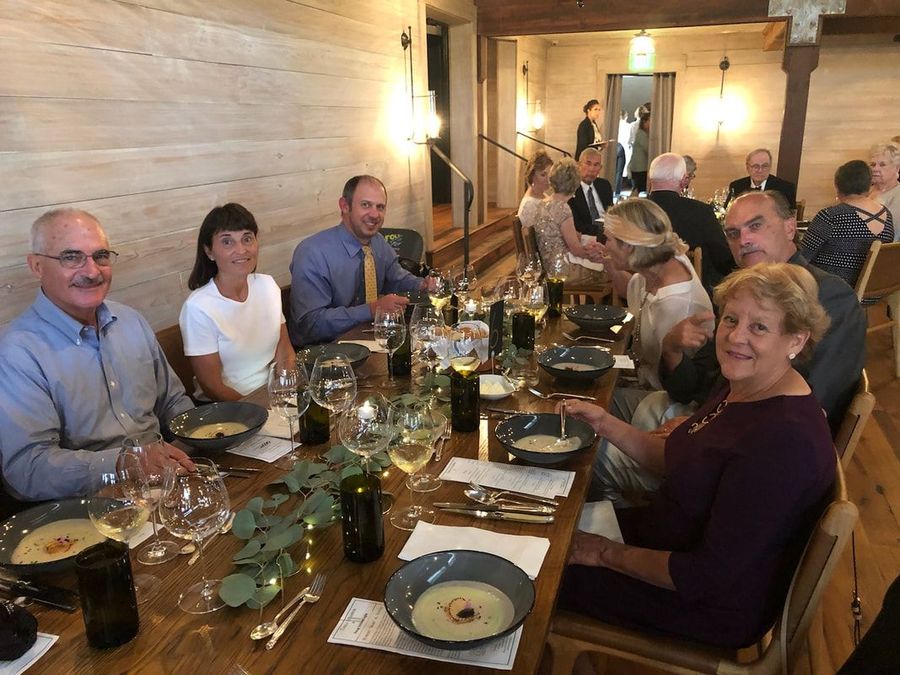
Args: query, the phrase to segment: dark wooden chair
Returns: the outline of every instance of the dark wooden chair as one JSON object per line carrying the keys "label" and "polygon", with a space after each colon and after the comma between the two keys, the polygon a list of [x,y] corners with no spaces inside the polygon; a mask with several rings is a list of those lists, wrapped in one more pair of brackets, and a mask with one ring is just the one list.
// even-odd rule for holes
{"label": "dark wooden chair", "polygon": [[889,320],[868,328],[868,333],[889,328],[893,330],[893,343],[895,354],[895,377],[900,377],[900,242],[885,244],[877,240],[872,243],[866,260],[862,268],[856,284],[856,291],[859,301],[865,305],[871,305],[883,301],[888,304],[890,311]]}
{"label": "dark wooden chair", "polygon": [[182,336],[179,325],[175,324],[157,332],[156,336],[169,363],[181,381],[188,395],[193,397],[195,388],[193,371],[189,359],[185,356]]}

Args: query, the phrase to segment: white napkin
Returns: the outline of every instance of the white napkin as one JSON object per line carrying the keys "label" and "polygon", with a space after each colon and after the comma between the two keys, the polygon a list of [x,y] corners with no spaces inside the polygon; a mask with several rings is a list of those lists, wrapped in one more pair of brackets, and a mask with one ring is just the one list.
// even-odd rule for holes
{"label": "white napkin", "polygon": [[624,542],[612,502],[608,501],[588,502],[583,506],[578,525],[579,531],[600,535],[620,543]]}
{"label": "white napkin", "polygon": [[290,434],[288,422],[280,415],[270,409],[268,418],[258,433],[267,436],[277,438],[288,439]]}
{"label": "white napkin", "polygon": [[475,550],[493,554],[502,557],[518,566],[532,579],[536,578],[550,545],[549,539],[541,537],[502,534],[474,527],[462,527],[442,526],[425,523],[420,521],[415,528],[398,556],[402,560],[408,561],[430,553],[448,550]]}
{"label": "white napkin", "polygon": [[588,269],[599,271],[603,271],[604,267],[603,263],[596,263],[587,259],[576,256],[570,252],[568,252],[567,257],[570,263],[579,265]]}
{"label": "white napkin", "polygon": [[229,453],[237,455],[262,460],[270,464],[291,451],[291,443],[285,438],[275,438],[258,434],[252,437],[239,446],[228,449]]}
{"label": "white napkin", "polygon": [[356,344],[365,346],[373,353],[387,353],[387,350],[379,345],[377,341],[371,340],[346,340],[344,341],[338,341],[338,344]]}
{"label": "white napkin", "polygon": [[[129,548],[133,550],[139,546],[145,541],[153,535],[153,531],[152,522],[148,520],[131,538],[129,541]],[[162,529],[161,525],[158,529]]]}
{"label": "white napkin", "polygon": [[16,660],[0,662],[0,675],[18,675],[24,672],[44,655],[57,640],[60,636],[38,632],[35,644],[24,654]]}
{"label": "white napkin", "polygon": [[623,354],[614,355],[614,368],[619,369],[634,369],[635,367],[633,360],[628,356]]}

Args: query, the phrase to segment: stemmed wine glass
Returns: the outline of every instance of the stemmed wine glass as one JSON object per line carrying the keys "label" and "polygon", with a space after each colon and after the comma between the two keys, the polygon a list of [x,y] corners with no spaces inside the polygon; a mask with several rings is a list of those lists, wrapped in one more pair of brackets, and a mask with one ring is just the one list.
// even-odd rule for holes
{"label": "stemmed wine glass", "polygon": [[[91,480],[88,514],[96,529],[105,536],[127,546],[129,541],[138,533],[148,520],[150,513],[150,507],[148,503],[149,489],[142,473],[135,472],[126,477],[122,477],[115,471],[107,471],[94,476]],[[142,603],[153,597],[159,590],[161,583],[158,577],[148,574],[137,574],[133,576],[137,601]]]}
{"label": "stemmed wine glass", "polygon": [[452,274],[453,278],[453,287],[458,300],[458,307],[464,307],[466,302],[475,290],[477,282],[477,275],[474,266],[470,265],[461,267]]}
{"label": "stemmed wine glass", "polygon": [[357,386],[356,377],[349,359],[343,354],[328,355],[322,354],[316,360],[311,372],[310,381],[310,394],[316,403],[334,413],[342,413],[351,406],[356,396]]}
{"label": "stemmed wine glass", "polygon": [[[423,406],[424,423],[429,430],[432,441],[432,453],[433,455],[436,445],[444,434],[449,421],[445,415],[430,408]],[[439,488],[442,484],[442,480],[432,473],[416,473],[407,477],[406,486],[413,492],[430,492]]]}
{"label": "stemmed wine glass", "polygon": [[527,283],[533,283],[539,280],[543,273],[541,261],[536,253],[522,253],[517,256],[517,274],[521,279]]}
{"label": "stemmed wine glass", "polygon": [[205,614],[222,608],[226,604],[220,598],[218,592],[220,580],[208,578],[207,567],[202,545],[203,539],[214,534],[230,517],[230,499],[223,480],[211,459],[194,457],[195,468],[192,472],[176,471],[168,474],[164,495],[159,508],[161,519],[169,531],[175,536],[193,541],[200,553],[202,580],[186,589],[179,597],[179,606],[183,611],[193,614]]}
{"label": "stemmed wine glass", "polygon": [[446,275],[436,268],[430,271],[428,277],[429,297],[433,307],[440,312],[450,303],[452,292],[451,284]]}
{"label": "stemmed wine glass", "polygon": [[368,460],[374,455],[386,449],[391,439],[391,429],[388,424],[389,406],[386,398],[380,394],[375,394],[354,401],[350,407],[342,413],[338,421],[338,433],[341,443],[350,451],[366,460],[362,464],[364,472],[368,472]]}
{"label": "stemmed wine glass", "polygon": [[533,316],[537,325],[543,320],[549,305],[548,290],[546,284],[538,282],[534,282],[523,287],[521,300],[522,308]]}
{"label": "stemmed wine glass", "polygon": [[268,389],[270,408],[275,410],[284,419],[288,421],[290,452],[275,462],[276,467],[287,470],[291,470],[297,461],[301,461],[302,457],[295,447],[294,430],[294,424],[303,414],[309,406],[310,394],[305,369],[301,366],[290,368],[283,368],[273,363],[270,368],[268,380]]}
{"label": "stemmed wine glass", "polygon": [[435,307],[423,304],[417,304],[413,310],[409,326],[411,341],[411,349],[420,359],[426,363],[430,372],[433,368],[435,362],[430,353],[440,330],[445,326],[442,312]]}
{"label": "stemmed wine glass", "polygon": [[[412,476],[426,465],[433,452],[434,436],[434,427],[430,425],[420,407],[395,404],[390,407],[389,416],[390,424],[396,433],[388,448],[388,454],[395,466]],[[416,492],[410,491],[411,505],[404,509],[394,512],[391,517],[391,523],[400,530],[413,531],[418,521],[433,522],[435,515],[434,510],[416,504]]]}
{"label": "stemmed wine glass", "polygon": [[393,366],[392,361],[393,355],[403,343],[406,337],[406,324],[403,310],[377,308],[374,319],[374,337],[379,346],[388,351],[388,366],[389,380],[382,382],[383,386],[394,387]]}
{"label": "stemmed wine glass", "polygon": [[120,478],[126,481],[126,485],[137,485],[141,482],[146,483],[146,491],[141,494],[135,492],[135,496],[139,496],[145,500],[150,510],[150,517],[153,527],[154,539],[152,543],[141,550],[137,556],[138,562],[148,565],[157,565],[173,559],[179,554],[180,546],[174,541],[160,539],[157,520],[157,509],[163,495],[166,472],[174,471],[173,465],[166,465],[160,468],[153,466],[151,455],[161,449],[163,442],[161,435],[155,431],[140,435],[126,438],[123,444],[123,450],[116,460],[116,470]]}

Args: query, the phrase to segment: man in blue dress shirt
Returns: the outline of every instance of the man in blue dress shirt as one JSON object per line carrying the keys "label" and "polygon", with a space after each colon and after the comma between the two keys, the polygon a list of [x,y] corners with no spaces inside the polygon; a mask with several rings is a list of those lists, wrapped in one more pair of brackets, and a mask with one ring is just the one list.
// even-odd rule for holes
{"label": "man in blue dress shirt", "polygon": [[[93,476],[113,469],[125,437],[160,431],[161,426],[193,405],[167,361],[152,329],[138,312],[122,304],[105,300],[112,278],[112,264],[117,257],[97,219],[82,210],[60,209],[43,214],[32,226],[32,253],[27,256],[29,268],[42,285],[33,304],[10,324],[0,339],[0,449],[4,487],[16,500],[43,500],[82,495],[89,492]],[[185,453],[166,443],[150,457],[154,466],[176,461],[187,468],[194,467]]]}
{"label": "man in blue dress shirt", "polygon": [[386,210],[386,190],[380,179],[363,174],[350,179],[345,185],[339,203],[342,223],[307,238],[299,243],[294,252],[290,268],[292,276],[290,338],[295,346],[328,342],[361,323],[372,321],[377,309],[403,309],[408,303],[408,299],[395,293],[426,289],[426,281],[410,273],[400,265],[396,253],[380,233]]}

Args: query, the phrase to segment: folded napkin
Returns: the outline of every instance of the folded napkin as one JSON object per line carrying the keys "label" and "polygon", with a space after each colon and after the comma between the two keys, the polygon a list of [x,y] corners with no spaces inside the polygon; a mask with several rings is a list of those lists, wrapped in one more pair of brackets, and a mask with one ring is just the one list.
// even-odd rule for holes
{"label": "folded napkin", "polygon": [[448,550],[475,550],[493,554],[506,559],[518,566],[532,579],[536,578],[550,545],[549,539],[541,537],[502,534],[474,527],[462,527],[442,526],[425,523],[420,521],[415,528],[398,556],[402,560],[408,561],[430,553]]}
{"label": "folded napkin", "polygon": [[579,265],[585,268],[597,271],[603,271],[604,267],[603,263],[596,263],[588,259],[579,257],[569,252],[567,256],[570,263]]}
{"label": "folded napkin", "polygon": [[267,419],[258,433],[263,435],[287,440],[290,434],[288,422],[280,415],[271,410]]}
{"label": "folded napkin", "polygon": [[26,671],[46,653],[54,643],[58,640],[59,636],[46,633],[38,632],[36,642],[27,652],[17,659],[10,661],[0,662],[0,675],[18,675]]}
{"label": "folded napkin", "polygon": [[624,542],[612,502],[608,501],[588,502],[583,506],[578,525],[579,531],[600,535],[620,543]]}
{"label": "folded napkin", "polygon": [[380,346],[376,340],[344,340],[342,341],[338,341],[338,344],[356,344],[365,346],[373,353],[388,353],[388,350]]}
{"label": "folded napkin", "polygon": [[632,370],[636,367],[633,361],[628,355],[622,354],[614,355],[614,368],[619,369],[630,369]]}

